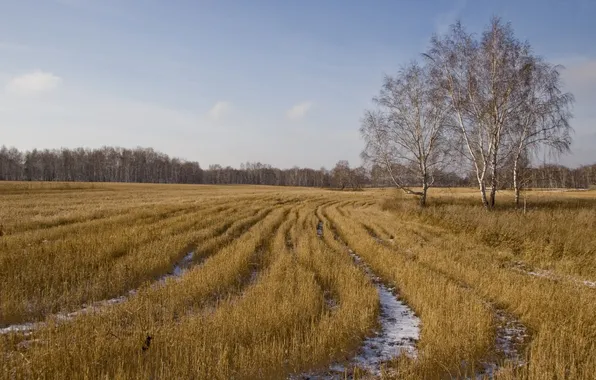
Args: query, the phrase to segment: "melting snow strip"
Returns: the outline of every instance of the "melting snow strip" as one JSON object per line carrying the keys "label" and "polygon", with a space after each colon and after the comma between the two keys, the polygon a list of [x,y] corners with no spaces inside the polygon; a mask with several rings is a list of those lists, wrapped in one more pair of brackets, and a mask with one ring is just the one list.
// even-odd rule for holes
{"label": "melting snow strip", "polygon": [[[129,291],[127,295],[125,295],[109,299],[95,302],[90,305],[84,306],[80,309],[69,313],[59,313],[53,315],[49,318],[53,318],[57,321],[64,322],[71,320],[76,316],[93,312],[97,312],[106,307],[124,302],[131,296],[135,294],[136,290],[133,289]],[[160,277],[153,285],[154,286],[165,283],[166,279],[180,277],[191,266],[194,255],[194,251],[190,251],[177,263],[176,263],[171,272]],[[21,324],[11,325],[0,329],[0,335],[20,332],[28,335],[34,330],[44,326],[46,322],[30,322]]]}
{"label": "melting snow strip", "polygon": [[408,306],[394,295],[395,289],[387,287],[380,280],[355,252],[349,250],[350,254],[355,262],[360,266],[373,281],[378,290],[381,309],[379,320],[381,327],[376,336],[368,338],[364,341],[360,354],[353,359],[355,364],[379,376],[381,364],[405,353],[412,357],[416,356],[415,342],[419,339],[420,331],[420,320]]}
{"label": "melting snow strip", "polygon": [[377,287],[381,307],[379,318],[380,329],[376,331],[374,336],[366,338],[363,342],[358,354],[347,363],[333,363],[325,373],[305,373],[291,376],[290,379],[330,380],[337,379],[353,378],[351,374],[351,368],[358,367],[377,377],[381,375],[383,364],[403,354],[416,358],[416,349],[415,344],[419,338],[420,332],[420,320],[409,307],[394,295],[395,289],[385,286],[381,281],[353,250],[349,249],[350,254],[357,265],[362,268]]}
{"label": "melting snow strip", "polygon": [[[511,363],[515,366],[521,366],[525,364],[524,356],[522,356],[524,347],[529,343],[529,335],[526,326],[514,316],[503,309],[498,308],[490,302],[486,304],[493,311],[497,324],[496,328],[495,349],[497,360],[482,363],[482,370],[475,375],[476,379],[481,379],[485,377],[494,378],[495,373],[500,368],[498,362],[504,360]],[[527,274],[554,279],[551,274],[546,271],[532,272],[525,270],[522,263],[518,261],[516,269],[526,272]],[[386,241],[378,238],[377,243],[384,244],[393,243],[393,239]],[[459,285],[465,288],[471,288],[466,283],[460,283]]]}
{"label": "melting snow strip", "polygon": [[577,285],[588,287],[596,290],[596,281],[583,280],[570,276],[558,275],[552,271],[540,269],[531,269],[524,263],[520,261],[513,262],[513,269],[517,271],[525,274],[531,276],[537,277],[544,278],[554,281],[566,281],[574,283]]}
{"label": "melting snow strip", "polygon": [[492,379],[500,367],[499,363],[505,361],[512,364],[516,367],[520,367],[526,364],[525,359],[523,355],[525,346],[529,343],[530,336],[525,325],[511,314],[502,309],[491,306],[493,310],[497,323],[495,343],[495,348],[497,357],[493,361],[481,363],[483,369],[475,375],[476,379],[482,379],[486,377]]}

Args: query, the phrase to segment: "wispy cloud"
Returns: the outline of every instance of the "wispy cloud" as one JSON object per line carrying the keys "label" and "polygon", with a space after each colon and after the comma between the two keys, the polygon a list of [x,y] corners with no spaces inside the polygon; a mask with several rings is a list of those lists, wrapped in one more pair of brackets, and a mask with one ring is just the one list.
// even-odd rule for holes
{"label": "wispy cloud", "polygon": [[312,106],[312,102],[304,102],[297,104],[292,107],[288,110],[286,114],[289,119],[297,120],[303,118],[308,112],[311,108]]}
{"label": "wispy cloud", "polygon": [[459,17],[466,5],[466,0],[457,0],[454,5],[451,9],[445,12],[438,14],[435,18],[435,31],[438,35],[442,35],[448,32],[449,28]]}
{"label": "wispy cloud", "polygon": [[62,80],[60,77],[51,73],[38,70],[33,72],[14,77],[6,84],[6,90],[10,93],[25,96],[37,95],[43,93],[53,90],[61,84]]}
{"label": "wispy cloud", "polygon": [[218,121],[216,120],[221,120],[224,116],[230,112],[231,108],[231,104],[228,102],[223,101],[219,101],[212,107],[208,113],[209,117],[213,120]]}

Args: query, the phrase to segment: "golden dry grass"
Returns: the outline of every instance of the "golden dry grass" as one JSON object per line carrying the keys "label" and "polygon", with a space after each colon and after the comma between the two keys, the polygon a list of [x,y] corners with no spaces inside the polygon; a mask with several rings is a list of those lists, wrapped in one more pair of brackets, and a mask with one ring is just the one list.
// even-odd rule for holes
{"label": "golden dry grass", "polygon": [[[142,185],[108,184],[4,183],[0,185],[0,222],[4,236],[0,237],[0,328],[17,323],[45,321],[29,334],[19,332],[0,335],[0,378],[155,378],[280,379],[305,372],[324,373],[331,363],[349,360],[376,326],[380,303],[373,283],[351,260],[349,250],[355,251],[385,283],[396,286],[402,298],[422,320],[417,358],[403,356],[388,364],[385,377],[438,379],[476,376],[486,361],[498,361],[497,378],[551,379],[556,378],[591,379],[596,371],[596,291],[581,281],[596,280],[596,192],[527,192],[527,213],[502,206],[490,214],[479,207],[472,188],[431,191],[430,206],[421,212],[412,199],[400,198],[391,189],[333,193],[325,190],[242,186]],[[522,349],[523,363],[504,362],[495,345],[498,326],[495,310],[501,310],[524,323],[530,334]],[[58,317],[92,303],[127,294],[125,301],[102,307],[65,321]],[[195,252],[192,266],[179,277],[156,281],[170,271],[190,251]],[[319,238],[315,227],[323,221],[323,236]],[[502,193],[502,205],[510,201],[511,194]],[[354,377],[366,377],[365,372],[356,370]],[[153,338],[144,350],[148,334]]]}

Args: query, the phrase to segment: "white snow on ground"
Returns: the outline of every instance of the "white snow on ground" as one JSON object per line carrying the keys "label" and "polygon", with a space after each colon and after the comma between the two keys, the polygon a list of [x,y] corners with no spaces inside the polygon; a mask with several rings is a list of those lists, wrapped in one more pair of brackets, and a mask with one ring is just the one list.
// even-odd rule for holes
{"label": "white snow on ground", "polygon": [[494,379],[495,374],[500,367],[499,363],[505,360],[515,366],[521,366],[525,364],[524,352],[523,348],[528,343],[529,335],[526,327],[516,318],[502,309],[492,307],[497,321],[495,349],[497,358],[489,362],[482,363],[483,369],[476,376],[477,379],[482,379],[487,376]]}
{"label": "white snow on ground", "polygon": [[[125,295],[109,299],[95,302],[89,305],[84,306],[80,309],[69,313],[59,313],[49,317],[61,322],[65,322],[70,320],[79,315],[100,311],[106,307],[124,302],[131,296],[135,294],[136,290],[133,289],[129,291],[127,295]],[[160,277],[153,285],[153,286],[164,283],[166,279],[179,277],[191,266],[194,255],[194,251],[190,251],[177,263],[176,263],[171,272]],[[2,328],[0,328],[0,335],[20,332],[26,335],[32,331],[45,325],[45,322],[36,322],[34,323],[27,323],[12,325]]]}
{"label": "white snow on ground", "polygon": [[10,333],[22,332],[26,333],[32,330],[37,327],[38,323],[25,323],[23,324],[13,325],[3,328],[0,329],[0,335],[2,335]]}
{"label": "white snow on ground", "polygon": [[[487,376],[492,379],[499,368],[499,362],[505,360],[517,366],[524,364],[523,349],[529,338],[527,328],[514,316],[508,313],[504,310],[496,307],[488,302],[488,306],[492,309],[496,319],[496,328],[495,351],[497,357],[493,358],[489,361],[482,363],[482,370],[476,374],[476,379],[481,379]],[[517,269],[522,270],[527,274],[542,277],[553,278],[551,273],[547,271],[535,271],[531,272],[524,269],[523,263],[517,263]],[[384,244],[388,244],[385,240],[376,238],[377,242]],[[389,242],[393,243],[392,238]]]}
{"label": "white snow on ground", "polygon": [[408,306],[397,298],[394,294],[395,289],[386,287],[381,281],[361,259],[357,254],[350,250],[348,251],[357,265],[361,267],[371,279],[377,288],[379,294],[380,306],[379,324],[380,328],[376,331],[374,336],[365,339],[358,353],[347,363],[334,363],[325,373],[307,373],[291,376],[290,379],[328,380],[350,378],[351,368],[358,367],[377,377],[381,375],[383,364],[397,357],[402,354],[406,354],[412,357],[416,357],[416,343],[420,335],[420,320]]}
{"label": "white snow on ground", "polygon": [[182,275],[188,268],[192,262],[192,260],[194,256],[194,251],[191,251],[187,254],[186,254],[178,264],[174,266],[171,277],[178,277]]}
{"label": "white snow on ground", "polygon": [[420,321],[409,307],[395,297],[391,291],[383,285],[378,285],[378,289],[381,309],[379,320],[382,329],[376,333],[377,335],[366,339],[363,344],[360,354],[354,358],[353,362],[360,367],[376,374],[380,374],[380,367],[383,362],[387,362],[403,353],[408,353],[411,357],[416,355],[415,342],[419,339],[420,329]]}
{"label": "white snow on ground", "polygon": [[354,358],[352,363],[375,374],[380,375],[381,364],[390,360],[404,353],[416,357],[416,349],[415,344],[420,334],[420,320],[408,306],[397,298],[393,293],[395,289],[387,288],[357,254],[350,250],[351,255],[356,263],[361,266],[376,286],[379,293],[380,304],[381,308],[379,319],[381,330],[377,331],[376,335],[365,340],[359,354]]}
{"label": "white snow on ground", "polygon": [[546,278],[555,281],[566,281],[574,283],[581,286],[585,286],[591,288],[596,289],[596,281],[583,280],[576,278],[572,276],[559,275],[553,272],[548,270],[538,269],[530,270],[526,264],[519,261],[514,263],[514,270],[524,273],[528,275],[537,277]]}

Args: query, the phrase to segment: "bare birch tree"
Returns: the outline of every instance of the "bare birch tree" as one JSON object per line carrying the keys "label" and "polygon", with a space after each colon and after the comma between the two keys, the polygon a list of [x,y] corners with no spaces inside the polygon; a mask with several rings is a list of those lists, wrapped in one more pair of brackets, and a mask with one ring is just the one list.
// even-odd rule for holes
{"label": "bare birch tree", "polygon": [[520,190],[523,181],[520,177],[521,163],[528,160],[542,150],[548,150],[549,153],[557,156],[570,150],[572,128],[569,123],[572,116],[570,109],[573,99],[572,94],[563,92],[560,76],[559,67],[551,65],[539,58],[532,57],[527,63],[524,72],[525,77],[519,94],[520,110],[512,118],[507,137],[511,152],[512,170],[512,180],[515,196],[515,205],[519,208]]}
{"label": "bare birch tree", "polygon": [[[442,91],[432,85],[429,73],[425,67],[412,63],[400,71],[396,77],[387,76],[378,97],[373,99],[378,109],[365,112],[360,131],[365,143],[365,148],[361,156],[366,160],[385,169],[395,186],[410,194],[417,194],[420,198],[420,205],[425,207],[428,189],[433,183],[433,171],[441,163],[444,156],[444,126],[448,117],[448,105]],[[422,188],[421,192],[412,191],[403,179],[404,174],[414,174]]]}
{"label": "bare birch tree", "polygon": [[[432,67],[433,76],[437,77],[448,94],[463,148],[460,152],[473,163],[483,203],[488,208],[494,207],[499,171],[506,160],[512,163],[513,184],[518,205],[520,182],[520,160],[526,160],[541,149],[547,149],[553,153],[559,154],[569,150],[571,129],[568,122],[571,117],[570,106],[573,100],[572,94],[562,92],[558,67],[553,66],[534,56],[528,43],[523,43],[516,39],[510,24],[505,24],[495,17],[478,42],[458,23],[453,26],[450,33],[442,38],[434,37],[431,42],[431,48],[426,55]],[[485,195],[488,186],[490,190],[490,196]]]}
{"label": "bare birch tree", "polygon": [[[512,115],[519,110],[519,105],[514,102],[515,91],[519,89],[520,72],[523,68],[523,63],[530,52],[529,46],[516,40],[510,25],[503,25],[499,18],[494,18],[480,41],[475,40],[473,35],[466,32],[460,22],[453,25],[449,34],[443,37],[433,37],[430,50],[425,55],[429,60],[433,69],[433,75],[437,77],[448,94],[452,111],[456,121],[456,129],[459,133],[463,148],[460,152],[473,163],[483,205],[488,208],[494,207],[498,180],[499,167],[506,155],[502,150],[503,138]],[[487,185],[490,189],[490,199],[486,196]]]}
{"label": "bare birch tree", "polygon": [[[530,44],[517,40],[510,24],[504,24],[498,17],[493,19],[478,41],[472,34],[467,33],[459,22],[452,26],[450,32],[444,37],[434,36],[431,41],[431,47],[426,55],[432,68],[433,76],[439,80],[448,95],[456,123],[456,127],[463,145],[461,153],[473,163],[475,170],[483,205],[488,208],[494,208],[500,166],[507,156],[508,152],[504,147],[505,137],[518,114],[523,111],[524,103],[519,93],[524,90],[528,60],[531,54]],[[491,191],[488,199],[486,192],[488,186]]]}

